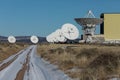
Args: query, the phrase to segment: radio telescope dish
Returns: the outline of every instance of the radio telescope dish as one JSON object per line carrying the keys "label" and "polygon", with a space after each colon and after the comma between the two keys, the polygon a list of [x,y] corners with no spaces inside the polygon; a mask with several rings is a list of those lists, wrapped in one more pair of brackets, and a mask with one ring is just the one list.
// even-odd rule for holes
{"label": "radio telescope dish", "polygon": [[53,39],[53,42],[59,42],[57,38],[55,36]]}
{"label": "radio telescope dish", "polygon": [[35,44],[38,43],[39,40],[37,36],[31,36],[30,38],[31,42]]}
{"label": "radio telescope dish", "polygon": [[56,30],[56,37],[59,42],[66,42],[66,40],[67,40],[63,34],[61,29],[57,29],[59,30]]}
{"label": "radio telescope dish", "polygon": [[46,37],[46,40],[49,42],[53,42],[51,43],[58,42],[57,38],[56,40],[56,35],[54,31],[53,33],[52,33]]}
{"label": "radio telescope dish", "polygon": [[[97,25],[101,24],[103,21],[103,19],[101,18],[95,18],[95,17],[91,10],[89,10],[86,17],[84,18],[75,18],[75,20],[78,24],[82,26],[82,30],[85,32],[83,33],[85,42],[92,42],[95,40],[91,37],[95,37],[93,35],[95,34],[96,26]],[[98,40],[97,39],[97,41],[98,41]]]}
{"label": "radio telescope dish", "polygon": [[75,18],[75,21],[82,26],[84,26],[85,24],[85,26],[89,24],[96,25],[101,24],[103,21],[103,19],[95,18]]}
{"label": "radio telescope dish", "polygon": [[9,36],[8,38],[8,42],[11,43],[15,43],[16,42],[16,38],[13,36]]}
{"label": "radio telescope dish", "polygon": [[48,42],[53,42],[53,38],[51,34],[47,36],[46,39]]}
{"label": "radio telescope dish", "polygon": [[79,30],[76,28],[77,27],[72,24],[68,23],[66,24],[64,24],[61,29],[63,34],[66,38],[70,40],[74,40],[78,38],[79,36]]}
{"label": "radio telescope dish", "polygon": [[55,33],[54,31],[51,35],[53,42],[59,42],[56,37],[57,37],[56,31]]}
{"label": "radio telescope dish", "polygon": [[59,42],[66,42],[67,39],[62,35],[57,36],[59,37],[55,37],[57,38]]}
{"label": "radio telescope dish", "polygon": [[47,42],[50,42],[48,43],[53,42],[53,39],[48,36],[46,38]]}

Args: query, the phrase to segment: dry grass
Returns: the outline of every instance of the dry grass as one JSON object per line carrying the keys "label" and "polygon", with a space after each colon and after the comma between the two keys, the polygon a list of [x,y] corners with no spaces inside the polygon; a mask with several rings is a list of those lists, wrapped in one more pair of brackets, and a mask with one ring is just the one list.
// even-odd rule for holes
{"label": "dry grass", "polygon": [[81,80],[106,80],[111,77],[115,75],[120,75],[120,46],[114,46],[108,45],[110,46],[100,45],[93,45],[75,44],[45,44],[47,45],[42,45],[38,46],[38,51],[40,56],[46,60],[50,61],[53,64],[58,65],[60,69],[64,71],[73,78],[79,78]]}
{"label": "dry grass", "polygon": [[26,47],[27,47],[27,45],[18,43],[19,44],[14,44],[4,43],[0,43],[0,61],[2,61],[9,57],[10,56],[17,53],[19,51]]}

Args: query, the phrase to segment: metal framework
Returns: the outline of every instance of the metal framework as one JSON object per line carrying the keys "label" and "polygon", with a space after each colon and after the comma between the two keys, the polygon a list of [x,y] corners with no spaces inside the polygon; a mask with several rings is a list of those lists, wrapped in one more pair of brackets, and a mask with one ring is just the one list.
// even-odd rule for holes
{"label": "metal framework", "polygon": [[95,18],[95,17],[91,10],[87,12],[89,13],[84,17],[86,18],[75,18],[75,20],[78,24],[82,26],[83,34],[85,37],[86,38],[82,38],[86,41],[84,42],[93,42],[92,36],[94,35],[96,29],[96,25],[98,25],[102,23],[103,21],[103,19]]}

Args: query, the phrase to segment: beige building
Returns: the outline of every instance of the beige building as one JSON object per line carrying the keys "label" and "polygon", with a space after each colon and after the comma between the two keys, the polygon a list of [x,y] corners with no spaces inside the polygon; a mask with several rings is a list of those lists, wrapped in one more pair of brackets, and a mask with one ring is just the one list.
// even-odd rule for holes
{"label": "beige building", "polygon": [[106,41],[111,40],[120,40],[120,14],[116,14],[106,13],[104,14],[103,15],[102,13],[101,18],[104,18],[104,23],[101,24],[100,33],[103,34]]}

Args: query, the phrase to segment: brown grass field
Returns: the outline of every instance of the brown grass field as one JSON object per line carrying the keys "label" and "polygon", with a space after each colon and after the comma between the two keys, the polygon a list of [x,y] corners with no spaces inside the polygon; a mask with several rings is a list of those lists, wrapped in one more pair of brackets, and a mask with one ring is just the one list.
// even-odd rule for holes
{"label": "brown grass field", "polygon": [[[48,61],[53,64],[57,65],[59,69],[60,69],[70,76],[71,78],[79,80],[109,80],[110,78],[119,77],[120,79],[120,46],[118,45],[105,45],[81,44],[38,44],[38,49],[37,47],[38,55],[39,55],[44,59],[47,61]],[[29,46],[28,44],[18,43],[14,44],[4,43],[0,43],[0,62],[12,55]]]}
{"label": "brown grass field", "polygon": [[0,62],[4,60],[10,56],[17,53],[18,52],[28,46],[28,45],[20,43],[15,44],[5,43],[0,43]]}
{"label": "brown grass field", "polygon": [[59,68],[71,77],[75,79],[82,80],[109,80],[110,78],[119,77],[120,77],[120,46],[110,45],[104,46],[106,45],[94,45],[76,44],[47,44],[43,45],[38,45],[38,52],[41,57],[53,64],[58,65]]}

